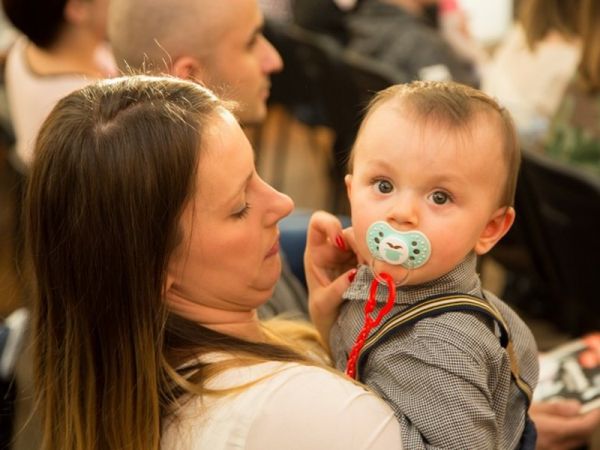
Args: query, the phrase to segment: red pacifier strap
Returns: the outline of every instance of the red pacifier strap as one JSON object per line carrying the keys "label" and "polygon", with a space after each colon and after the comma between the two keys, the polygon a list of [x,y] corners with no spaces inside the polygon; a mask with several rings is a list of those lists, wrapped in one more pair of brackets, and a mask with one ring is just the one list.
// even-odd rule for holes
{"label": "red pacifier strap", "polygon": [[386,303],[379,312],[374,320],[370,315],[374,311],[376,303],[376,295],[379,282],[376,277],[372,280],[370,288],[369,297],[365,305],[365,321],[363,326],[355,341],[350,353],[347,364],[346,373],[350,378],[355,378],[356,374],[356,365],[358,356],[366,341],[372,329],[378,325],[386,314],[391,310],[395,300],[396,294],[396,286],[392,276],[386,273],[380,273],[378,277],[385,281],[388,289],[388,297]]}

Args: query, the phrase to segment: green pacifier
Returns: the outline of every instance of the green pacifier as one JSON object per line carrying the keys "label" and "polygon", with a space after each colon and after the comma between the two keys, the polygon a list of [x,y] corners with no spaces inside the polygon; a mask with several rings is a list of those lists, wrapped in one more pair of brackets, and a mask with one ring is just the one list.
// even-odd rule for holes
{"label": "green pacifier", "polygon": [[376,259],[392,265],[399,265],[407,269],[415,269],[420,267],[428,261],[431,253],[431,246],[429,240],[422,232],[414,230],[405,232],[398,231],[393,228],[387,223],[383,221],[374,222],[368,229],[366,239],[368,248],[372,256]]}

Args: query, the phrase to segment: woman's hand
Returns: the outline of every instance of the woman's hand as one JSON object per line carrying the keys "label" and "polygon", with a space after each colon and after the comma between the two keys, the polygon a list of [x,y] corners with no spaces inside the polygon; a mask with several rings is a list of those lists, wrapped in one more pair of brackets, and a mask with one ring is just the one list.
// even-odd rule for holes
{"label": "woman's hand", "polygon": [[356,272],[355,267],[357,263],[354,248],[354,237],[351,227],[343,231],[339,219],[335,216],[323,211],[317,211],[311,217],[308,228],[307,244],[304,256],[304,261],[309,297],[308,301],[309,313],[326,346],[328,346],[330,329],[337,316],[342,300],[342,294],[349,286]]}
{"label": "woman's hand", "polygon": [[536,450],[565,450],[576,449],[590,442],[593,433],[600,425],[600,409],[596,409],[585,414],[579,414],[580,404],[575,401],[533,402],[530,409],[530,415],[536,426],[538,435]]}

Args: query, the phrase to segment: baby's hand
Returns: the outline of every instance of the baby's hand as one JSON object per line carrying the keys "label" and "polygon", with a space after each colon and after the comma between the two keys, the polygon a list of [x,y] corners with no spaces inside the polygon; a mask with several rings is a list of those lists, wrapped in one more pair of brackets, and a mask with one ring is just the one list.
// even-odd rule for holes
{"label": "baby's hand", "polygon": [[330,329],[337,316],[342,300],[342,294],[349,286],[356,272],[356,257],[354,251],[354,241],[352,229],[342,230],[341,224],[338,218],[331,214],[321,211],[313,213],[308,227],[307,244],[304,257],[304,261],[309,297],[309,313],[326,346],[328,346],[329,334]]}

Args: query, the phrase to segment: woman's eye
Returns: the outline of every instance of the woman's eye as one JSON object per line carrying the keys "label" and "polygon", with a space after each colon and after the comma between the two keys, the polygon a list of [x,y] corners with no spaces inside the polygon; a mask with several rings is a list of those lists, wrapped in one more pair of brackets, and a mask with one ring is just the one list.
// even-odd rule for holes
{"label": "woman's eye", "polygon": [[241,219],[246,217],[250,208],[250,204],[246,203],[243,207],[242,209],[237,212],[236,212],[232,215],[236,218]]}
{"label": "woman's eye", "polygon": [[442,191],[435,191],[431,196],[432,201],[436,204],[438,205],[442,205],[446,203],[450,200],[450,198],[448,194]]}
{"label": "woman's eye", "polygon": [[380,180],[376,182],[376,187],[379,192],[385,194],[387,194],[393,191],[393,186],[389,181],[385,180]]}

